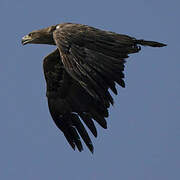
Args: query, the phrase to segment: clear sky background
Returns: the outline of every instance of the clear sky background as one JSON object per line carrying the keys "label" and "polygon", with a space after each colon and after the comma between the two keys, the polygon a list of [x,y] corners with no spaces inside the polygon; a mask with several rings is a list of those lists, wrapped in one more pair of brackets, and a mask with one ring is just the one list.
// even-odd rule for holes
{"label": "clear sky background", "polygon": [[[180,77],[180,57],[179,53],[180,29],[180,2],[176,0],[134,0],[115,1],[97,0],[53,0],[49,1],[39,0],[26,1],[22,0],[0,0],[0,45],[1,49],[0,58],[0,113],[1,117],[0,128],[0,180],[7,180],[106,180],[180,180]],[[77,22],[120,33],[128,34],[137,38],[160,41],[169,44],[164,48],[154,48],[144,47],[140,53],[131,55],[126,65],[126,89],[118,88],[119,94],[115,99],[115,105],[110,110],[110,116],[108,120],[108,130],[104,130],[98,126],[98,138],[96,139],[91,136],[96,150],[93,155],[85,148],[84,152],[73,151],[67,143],[62,133],[57,129],[50,116],[47,105],[45,93],[45,82],[42,69],[42,59],[56,47],[45,45],[28,45],[24,47],[21,44],[21,38],[30,31],[63,22]]]}

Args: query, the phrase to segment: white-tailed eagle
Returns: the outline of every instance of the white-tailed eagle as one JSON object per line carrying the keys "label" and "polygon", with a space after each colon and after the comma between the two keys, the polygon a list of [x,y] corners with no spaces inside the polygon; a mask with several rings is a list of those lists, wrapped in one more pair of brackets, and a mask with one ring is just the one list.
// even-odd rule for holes
{"label": "white-tailed eagle", "polygon": [[105,118],[108,118],[108,109],[113,102],[113,99],[109,91],[110,90],[117,95],[116,83],[117,84],[125,88],[124,77],[124,73],[123,75],[125,60],[129,54],[140,52],[141,46],[163,47],[165,44],[153,41],[139,40],[133,37],[108,31],[105,31],[85,25],[70,23],[63,23],[34,31],[23,37],[22,44],[45,44],[54,45],[57,47],[54,51],[44,58],[43,65],[44,73],[47,85],[47,90],[46,95],[48,100],[48,104],[51,115],[56,125],[62,132],[73,149],[77,148],[81,152],[83,148],[80,138],[80,135],[91,152],[93,152],[93,146],[90,138],[82,122],[83,121],[95,137],[97,137],[97,131],[94,122],[95,121],[101,126],[106,129],[107,125]]}

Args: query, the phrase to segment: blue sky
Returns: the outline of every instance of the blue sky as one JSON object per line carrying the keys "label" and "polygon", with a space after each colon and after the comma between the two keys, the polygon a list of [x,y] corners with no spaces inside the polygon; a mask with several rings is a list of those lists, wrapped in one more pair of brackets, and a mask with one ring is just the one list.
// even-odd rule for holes
{"label": "blue sky", "polygon": [[[74,179],[98,180],[120,179],[125,180],[176,180],[180,179],[179,169],[180,165],[180,94],[180,74],[179,35],[180,29],[179,20],[180,14],[179,10],[180,2],[176,0],[168,1],[158,0],[115,1],[93,0],[89,1],[81,0],[74,1],[56,0],[47,1],[1,0],[0,5],[1,35],[0,45],[1,49],[0,58],[0,81],[1,85],[0,102],[1,121],[0,130],[0,179],[7,180],[11,179],[18,180],[22,179],[27,180],[47,180],[51,179],[56,180]],[[61,132],[57,129],[50,116],[47,105],[45,94],[45,82],[42,69],[42,59],[56,47],[45,45],[31,45],[23,47],[21,43],[21,37],[33,30],[63,22],[74,22],[91,25],[100,28],[141,38],[163,42],[169,45],[164,48],[154,48],[144,47],[140,53],[131,55],[126,65],[126,89],[118,88],[119,94],[115,99],[115,105],[110,110],[110,116],[108,120],[108,130],[104,130],[98,126],[98,139],[92,138],[96,150],[93,155],[86,149],[81,153],[72,151]]]}

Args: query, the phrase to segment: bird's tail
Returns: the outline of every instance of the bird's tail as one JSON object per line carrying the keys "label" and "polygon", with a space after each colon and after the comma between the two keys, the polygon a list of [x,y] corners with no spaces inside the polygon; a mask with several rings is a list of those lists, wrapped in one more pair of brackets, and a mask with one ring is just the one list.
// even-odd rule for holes
{"label": "bird's tail", "polygon": [[136,43],[140,45],[147,46],[155,47],[159,47],[168,46],[165,44],[153,41],[148,41],[141,39],[139,40],[135,40]]}

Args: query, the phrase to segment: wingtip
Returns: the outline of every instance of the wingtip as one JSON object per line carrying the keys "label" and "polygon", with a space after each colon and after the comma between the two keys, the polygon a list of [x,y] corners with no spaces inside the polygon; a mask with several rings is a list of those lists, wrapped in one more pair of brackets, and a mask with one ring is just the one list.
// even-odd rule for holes
{"label": "wingtip", "polygon": [[90,152],[93,154],[94,154],[94,149]]}
{"label": "wingtip", "polygon": [[162,47],[167,46],[167,44],[163,44],[162,42]]}
{"label": "wingtip", "polygon": [[94,137],[97,138],[97,130],[94,132],[93,133]]}
{"label": "wingtip", "polygon": [[79,149],[78,147],[78,151],[81,152],[84,150],[83,148]]}
{"label": "wingtip", "polygon": [[106,122],[103,127],[105,129],[107,129],[107,122]]}
{"label": "wingtip", "polygon": [[88,147],[89,149],[92,154],[94,153],[94,148],[92,144],[89,146]]}
{"label": "wingtip", "polygon": [[156,46],[153,47],[162,47],[167,46],[167,44],[161,43],[157,43]]}
{"label": "wingtip", "polygon": [[136,40],[136,43],[144,46],[158,47],[163,47],[168,45],[166,44],[154,41],[148,41],[141,39],[140,40]]}

